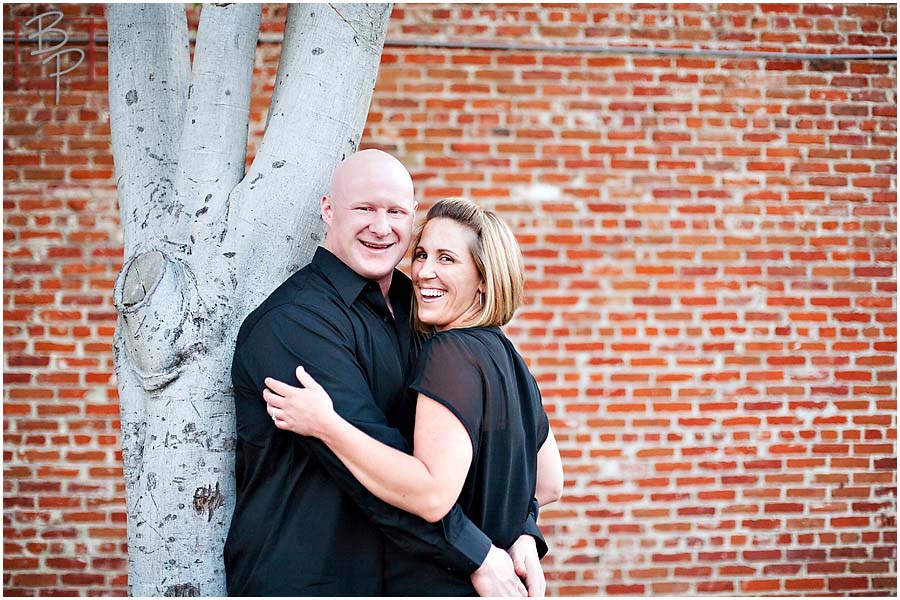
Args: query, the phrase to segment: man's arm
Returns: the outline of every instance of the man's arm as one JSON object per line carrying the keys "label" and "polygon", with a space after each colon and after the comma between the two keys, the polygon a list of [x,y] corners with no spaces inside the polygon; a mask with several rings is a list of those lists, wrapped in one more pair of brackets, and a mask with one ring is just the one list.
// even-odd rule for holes
{"label": "man's arm", "polygon": [[[369,391],[369,384],[355,357],[348,333],[335,324],[327,323],[311,310],[301,311],[283,311],[261,321],[252,332],[249,342],[263,348],[263,352],[246,352],[241,356],[244,374],[236,374],[235,393],[252,394],[258,401],[258,410],[254,410],[255,430],[264,430],[269,435],[292,435],[294,443],[298,445],[324,468],[336,485],[353,500],[387,537],[408,551],[432,560],[470,576],[484,561],[491,547],[490,539],[471,522],[457,504],[438,524],[432,524],[381,501],[366,490],[323,443],[317,440],[278,431],[272,423],[262,396],[264,377],[269,376],[289,381],[300,363],[329,390],[338,412],[354,425],[385,444],[409,453],[409,445],[400,433],[387,425],[385,417]],[[250,354],[260,357],[255,361]]]}

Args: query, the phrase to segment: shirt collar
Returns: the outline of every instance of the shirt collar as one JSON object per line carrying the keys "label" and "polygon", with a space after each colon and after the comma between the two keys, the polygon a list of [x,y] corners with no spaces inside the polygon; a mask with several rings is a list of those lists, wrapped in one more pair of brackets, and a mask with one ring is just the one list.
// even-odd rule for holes
{"label": "shirt collar", "polygon": [[[376,288],[378,284],[359,275],[328,250],[319,245],[311,262],[318,268],[326,279],[332,284],[348,307],[354,303],[367,284],[373,284]],[[412,287],[408,277],[399,270],[394,269],[389,295],[393,305],[399,300],[405,304],[411,300]]]}

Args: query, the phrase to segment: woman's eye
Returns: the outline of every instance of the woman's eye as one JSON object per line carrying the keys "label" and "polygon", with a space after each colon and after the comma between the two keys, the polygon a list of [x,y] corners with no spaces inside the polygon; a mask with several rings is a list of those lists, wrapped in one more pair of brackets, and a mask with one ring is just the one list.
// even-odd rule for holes
{"label": "woman's eye", "polygon": [[440,258],[441,261],[445,263],[449,263],[453,261],[452,257],[451,257],[447,255],[442,255]]}
{"label": "woman's eye", "polygon": [[414,258],[418,260],[424,260],[427,258],[427,254],[423,252],[417,252],[414,254]]}

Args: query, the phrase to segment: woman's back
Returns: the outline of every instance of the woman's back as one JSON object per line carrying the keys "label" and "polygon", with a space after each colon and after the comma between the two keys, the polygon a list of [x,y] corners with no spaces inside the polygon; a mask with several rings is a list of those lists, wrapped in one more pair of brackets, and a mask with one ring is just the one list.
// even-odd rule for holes
{"label": "woman's back", "polygon": [[[548,434],[548,421],[542,405],[538,388],[524,361],[512,344],[498,327],[452,329],[437,334],[425,341],[409,388],[439,402],[455,414],[466,428],[473,446],[473,459],[458,501],[465,514],[500,548],[507,549],[521,534],[535,489],[537,453]],[[386,556],[386,595],[461,595],[475,593],[466,575],[451,573],[417,559],[392,546]]]}

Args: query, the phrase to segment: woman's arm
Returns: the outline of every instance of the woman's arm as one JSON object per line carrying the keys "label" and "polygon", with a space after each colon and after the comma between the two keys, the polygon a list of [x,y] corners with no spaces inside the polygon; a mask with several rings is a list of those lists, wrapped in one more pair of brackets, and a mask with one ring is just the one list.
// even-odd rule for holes
{"label": "woman's arm", "polygon": [[327,445],[359,481],[374,495],[386,502],[431,522],[439,521],[450,510],[460,494],[472,460],[472,445],[464,426],[452,412],[437,402],[420,393],[417,403],[413,457],[375,440],[349,423],[334,411],[330,396],[299,366],[296,377],[305,388],[298,388],[270,378],[265,379],[264,396],[277,428],[304,435],[317,437]]}
{"label": "woman's arm", "polygon": [[561,498],[563,489],[563,469],[559,450],[551,428],[547,438],[539,450],[537,458],[537,478],[535,496],[541,506],[557,501]]}

